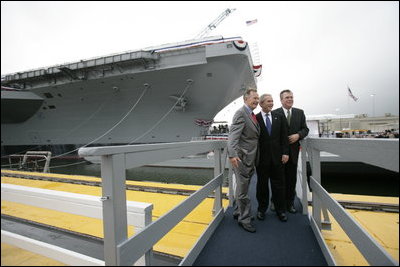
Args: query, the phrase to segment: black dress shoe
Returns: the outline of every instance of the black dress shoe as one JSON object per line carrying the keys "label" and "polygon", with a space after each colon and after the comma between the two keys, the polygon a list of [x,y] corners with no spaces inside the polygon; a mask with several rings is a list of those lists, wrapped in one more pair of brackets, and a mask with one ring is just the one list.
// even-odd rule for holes
{"label": "black dress shoe", "polygon": [[248,223],[250,224],[246,224],[239,222],[239,225],[245,230],[252,233],[256,232],[256,229],[252,224]]}
{"label": "black dress shoe", "polygon": [[285,213],[279,213],[277,214],[280,221],[285,222],[287,221],[287,217]]}
{"label": "black dress shoe", "polygon": [[293,205],[288,208],[288,212],[292,213],[296,213],[297,211],[294,207]]}
{"label": "black dress shoe", "polygon": [[265,220],[265,213],[261,212],[257,212],[257,219],[262,221]]}

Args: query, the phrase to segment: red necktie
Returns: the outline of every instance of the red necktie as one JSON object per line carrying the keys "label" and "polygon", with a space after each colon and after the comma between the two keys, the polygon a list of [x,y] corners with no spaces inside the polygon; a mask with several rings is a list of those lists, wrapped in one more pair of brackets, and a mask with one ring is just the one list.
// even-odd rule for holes
{"label": "red necktie", "polygon": [[258,122],[256,118],[256,116],[252,111],[251,115],[253,120],[257,125],[258,123]]}

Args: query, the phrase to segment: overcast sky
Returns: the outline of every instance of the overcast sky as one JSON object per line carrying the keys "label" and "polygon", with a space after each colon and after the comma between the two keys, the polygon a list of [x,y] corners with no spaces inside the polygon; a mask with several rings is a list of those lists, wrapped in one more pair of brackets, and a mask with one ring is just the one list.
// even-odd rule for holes
{"label": "overcast sky", "polygon": [[[399,114],[399,5],[398,1],[359,2],[258,2],[243,1],[175,2],[16,2],[1,1],[1,75],[86,59],[93,57],[192,39],[227,8],[237,8],[209,36],[220,35],[224,37],[242,36],[253,47],[258,46],[260,58],[253,58],[264,66],[258,85],[259,93],[271,93],[275,101],[275,108],[280,107],[279,92],[284,89],[290,89],[294,92],[295,106],[304,109],[307,115],[328,114],[363,114],[380,116],[386,113]],[[238,99],[217,116],[217,120],[230,120],[231,113],[242,104],[242,100]],[[356,102],[347,96],[347,86],[351,88],[354,95],[360,99]],[[258,23],[246,27],[245,21],[257,19]]]}

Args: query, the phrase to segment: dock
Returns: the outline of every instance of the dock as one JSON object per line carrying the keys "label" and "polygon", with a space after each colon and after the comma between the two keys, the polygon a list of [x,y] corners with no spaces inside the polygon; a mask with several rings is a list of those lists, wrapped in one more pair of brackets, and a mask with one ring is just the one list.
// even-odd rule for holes
{"label": "dock", "polygon": [[[336,231],[337,224],[341,227],[353,245],[365,262],[351,264],[398,265],[398,200],[384,207],[393,215],[395,228],[388,230],[395,233],[393,242],[381,238],[370,232],[372,227],[347,212],[338,202],[322,189],[318,182],[318,155],[315,148],[324,149],[335,154],[341,154],[337,149],[338,144],[333,144],[334,150],[330,151],[330,144],[324,144],[325,140],[311,139],[304,146],[311,155],[312,175],[310,182],[311,192],[307,190],[308,186],[306,180],[299,178],[298,198],[295,203],[298,213],[288,215],[288,222],[280,222],[274,213],[268,211],[266,221],[255,221],[257,233],[244,232],[232,217],[232,196],[231,171],[229,175],[229,188],[222,188],[222,173],[225,165],[226,153],[224,149],[227,143],[222,141],[192,142],[185,144],[165,144],[102,148],[88,148],[80,153],[87,155],[101,156],[102,162],[102,172],[101,183],[99,178],[89,178],[93,184],[70,184],[54,179],[50,181],[12,177],[4,178],[2,169],[2,232],[17,228],[14,217],[24,217],[28,221],[36,216],[35,220],[44,219],[36,209],[16,208],[19,204],[10,204],[3,201],[4,192],[40,184],[44,189],[36,190],[46,195],[50,191],[63,189],[62,197],[72,199],[71,192],[93,195],[86,200],[102,206],[103,219],[84,219],[95,221],[78,223],[83,216],[70,215],[65,217],[70,222],[61,227],[55,226],[53,230],[67,229],[70,234],[82,232],[84,225],[89,226],[79,237],[88,244],[85,248],[72,253],[73,248],[65,248],[64,254],[69,256],[57,258],[62,262],[69,265],[76,260],[97,265],[127,265],[143,259],[145,265],[273,265],[277,266],[300,265],[349,265],[350,249],[337,256],[341,245],[332,241],[332,234]],[[180,191],[187,191],[187,194],[167,194],[174,185],[141,184],[128,188],[129,184],[137,182],[125,180],[119,168],[128,168],[165,161],[170,157],[180,158],[202,150],[206,151],[215,150],[215,159],[214,178],[204,186],[191,187],[181,186]],[[388,157],[395,159],[388,163],[383,159],[359,158],[364,162],[375,164],[398,172],[398,143],[376,141],[369,144],[382,146]],[[137,196],[153,195],[162,194],[159,205],[156,200],[139,201],[146,203],[144,218],[150,214],[151,221],[144,219],[143,225],[131,227],[132,222],[129,213],[137,200]],[[254,190],[256,178],[252,177],[251,192],[254,216],[256,203]],[[86,248],[93,246],[97,253],[87,255]],[[48,225],[55,225],[54,221],[42,221],[34,227],[40,227],[40,223]],[[165,251],[165,245],[159,245],[167,240],[171,246],[170,251]],[[141,157],[137,157],[136,153],[147,153],[146,163]],[[83,177],[69,178],[69,180],[83,181]],[[305,163],[305,156],[300,165],[303,173]],[[13,183],[16,187],[9,186],[3,190],[3,185]],[[158,191],[150,193],[142,188],[153,190],[158,187]],[[341,140],[343,147],[349,147],[345,140]],[[38,252],[46,254],[46,248]],[[123,165],[121,154],[125,154]],[[113,192],[109,190],[114,182]],[[119,226],[115,228],[109,227],[114,224]],[[313,195],[310,203],[309,194]],[[174,251],[179,246],[180,252]],[[18,246],[21,242],[13,242]],[[47,253],[47,257],[55,256]],[[27,212],[31,214],[21,215]]]}

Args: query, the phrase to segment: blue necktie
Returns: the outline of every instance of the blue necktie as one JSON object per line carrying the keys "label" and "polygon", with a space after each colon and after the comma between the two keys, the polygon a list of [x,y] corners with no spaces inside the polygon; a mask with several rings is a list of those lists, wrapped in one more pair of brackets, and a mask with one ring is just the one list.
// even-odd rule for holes
{"label": "blue necktie", "polygon": [[271,129],[272,127],[271,122],[269,118],[269,116],[270,115],[266,114],[266,127],[269,134],[270,136],[271,134]]}

